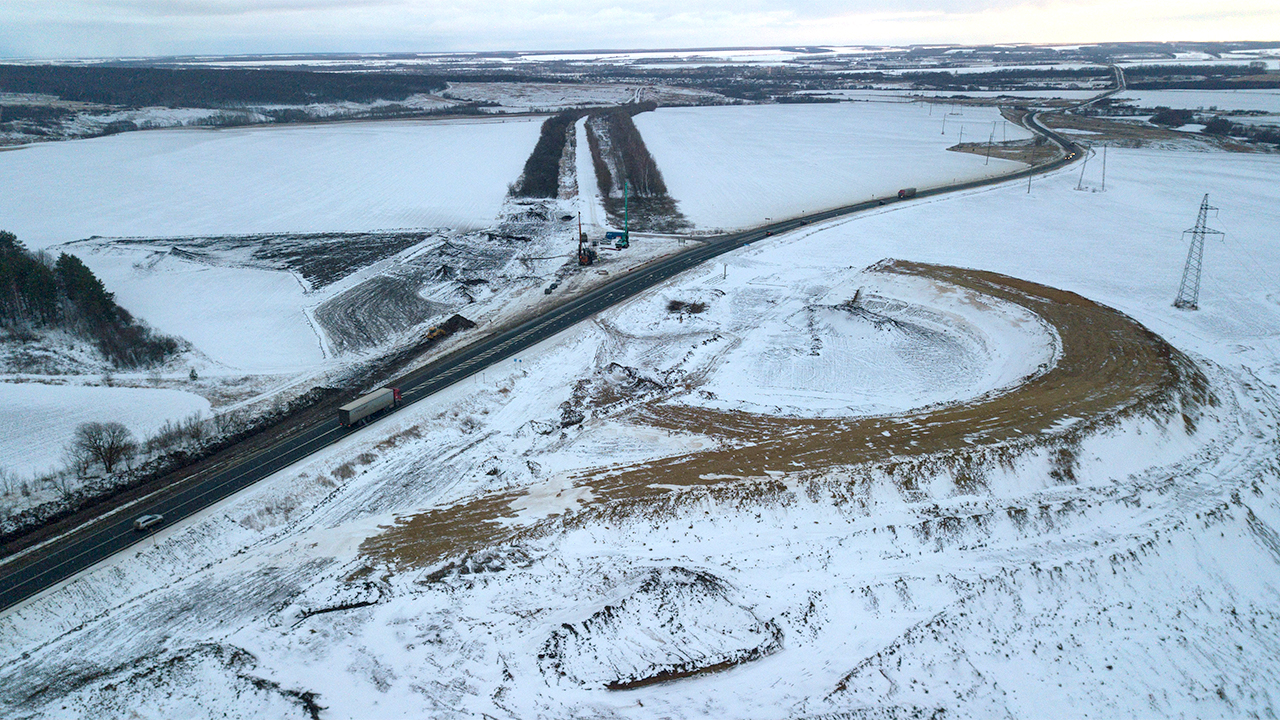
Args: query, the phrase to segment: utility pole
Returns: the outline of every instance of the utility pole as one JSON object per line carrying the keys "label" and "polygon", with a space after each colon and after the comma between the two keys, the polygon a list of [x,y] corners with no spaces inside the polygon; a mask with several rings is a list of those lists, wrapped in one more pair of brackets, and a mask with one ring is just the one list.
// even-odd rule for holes
{"label": "utility pole", "polygon": [[1086,146],[1084,149],[1084,161],[1081,169],[1081,173],[1076,190],[1083,190],[1083,179],[1085,170],[1091,151],[1091,149]]}
{"label": "utility pole", "polygon": [[629,245],[629,180],[624,180],[624,238]]}
{"label": "utility pole", "polygon": [[1208,212],[1217,209],[1208,205],[1208,194],[1205,194],[1200,207],[1195,227],[1183,233],[1184,238],[1187,233],[1191,233],[1192,238],[1178,294],[1173,304],[1175,308],[1186,310],[1198,310],[1198,298],[1205,235],[1224,235],[1220,231],[1208,229],[1206,223]]}
{"label": "utility pole", "polygon": [[1102,175],[1101,190],[1105,191],[1106,158],[1107,154],[1107,146],[1104,142],[1103,150],[1102,167]]}
{"label": "utility pole", "polygon": [[942,130],[941,134],[945,136],[946,116],[945,114],[943,117]]}
{"label": "utility pole", "polygon": [[987,146],[986,159],[983,165],[989,165],[989,161],[994,138],[994,126]]}

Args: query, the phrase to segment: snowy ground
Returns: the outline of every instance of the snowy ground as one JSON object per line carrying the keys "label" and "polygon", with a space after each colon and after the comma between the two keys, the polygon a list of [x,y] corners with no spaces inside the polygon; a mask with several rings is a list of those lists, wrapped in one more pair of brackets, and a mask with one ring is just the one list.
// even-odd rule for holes
{"label": "snowy ground", "polygon": [[954,97],[989,98],[1007,97],[1045,99],[1059,99],[1077,101],[1089,99],[1098,96],[1099,90],[1079,90],[1043,89],[1041,90],[1011,90],[989,91],[964,91],[924,93],[913,93],[927,97],[937,97],[941,98]]}
{"label": "snowy ground", "polygon": [[1244,110],[1266,111],[1272,113],[1280,113],[1280,90],[1127,90],[1114,96],[1116,102],[1125,102],[1143,108],[1165,107],[1206,111],[1212,108],[1223,111]]}
{"label": "snowy ground", "polygon": [[55,470],[63,459],[50,448],[61,449],[68,444],[79,422],[120,421],[138,437],[145,437],[159,428],[166,420],[183,418],[194,413],[207,414],[210,403],[199,395],[174,389],[118,388],[72,385],[50,385],[39,382],[0,382],[0,453],[5,468],[24,477]]}
{"label": "snowy ground", "polygon": [[987,141],[995,127],[995,140],[1029,138],[1028,132],[1007,122],[995,108],[951,109],[926,103],[872,102],[808,105],[779,105],[740,107],[672,108],[639,115],[634,119],[683,214],[700,229],[741,227],[896,193],[898,189],[910,186],[925,188],[961,180],[998,175],[1023,166],[1018,163],[975,156],[945,151],[963,138],[969,142]]}
{"label": "snowy ground", "polygon": [[539,132],[539,118],[375,122],[214,130],[185,129],[127,133],[104,138],[34,145],[0,153],[0,183],[8,189],[0,198],[0,224],[33,249],[96,235],[109,236],[219,235],[256,232],[355,231],[413,227],[481,228],[491,223],[500,211],[508,183],[518,176]]}
{"label": "snowy ground", "polygon": [[[773,239],[682,276],[487,373],[395,415],[0,617],[0,705],[10,717],[320,716],[689,717],[933,716],[1038,718],[1048,705],[1074,717],[1267,717],[1279,704],[1275,601],[1280,588],[1280,470],[1277,465],[1280,246],[1274,245],[1276,156],[1113,149],[1104,193],[1091,162],[1080,192],[1078,167],[1033,181],[902,204]],[[750,373],[767,371],[769,354],[793,346],[798,361],[847,366],[856,352],[807,355],[810,340],[858,342],[846,326],[820,316],[852,289],[963,319],[986,315],[980,301],[858,271],[886,256],[980,268],[1060,287],[1119,309],[1200,361],[1218,403],[1184,422],[1137,415],[1058,447],[970,465],[921,460],[747,479],[652,506],[593,511],[590,487],[575,482],[719,442],[707,436],[636,426],[627,411],[666,393],[717,387],[730,401],[762,403]],[[504,528],[534,528],[507,545],[423,565],[404,547],[378,548],[420,513],[493,492],[524,490],[518,502],[490,507],[493,515],[457,518],[455,534],[504,514]],[[976,393],[1022,375],[1044,361],[1046,330],[999,311],[978,334],[994,337]],[[1222,210],[1210,223],[1228,234],[1207,247],[1199,312],[1171,308],[1187,245],[1180,239],[1205,191]],[[790,393],[785,404],[828,413],[829,401]],[[769,376],[784,392],[799,366]],[[966,337],[966,322],[950,322],[941,336]],[[671,681],[616,691],[655,674]],[[924,368],[944,375],[955,368],[929,362]]]}
{"label": "snowy ground", "polygon": [[505,82],[473,83],[453,83],[442,93],[445,97],[468,101],[496,102],[499,108],[489,108],[490,112],[543,112],[582,107],[596,107],[637,102],[653,101],[666,105],[722,104],[729,102],[728,98],[713,92],[669,86],[615,83],[557,83]]}
{"label": "snowy ground", "polygon": [[[139,146],[151,148],[153,157],[133,158],[131,167],[152,180],[149,189],[107,184],[118,202],[132,205],[141,215],[117,218],[91,213],[77,186],[45,189],[80,215],[69,218],[93,230],[132,229],[139,237],[100,237],[53,246],[33,228],[64,229],[39,213],[40,205],[17,207],[9,223],[29,245],[78,254],[126,307],[158,331],[189,341],[193,350],[159,371],[120,375],[115,387],[104,387],[107,368],[83,342],[40,354],[40,370],[16,347],[5,360],[14,381],[48,383],[48,373],[75,374],[73,384],[99,384],[97,401],[79,413],[50,414],[48,403],[18,404],[8,442],[15,452],[0,453],[0,467],[23,476],[57,467],[64,443],[79,422],[136,416],[140,399],[154,396],[128,388],[183,381],[194,367],[203,382],[189,385],[190,399],[221,411],[278,396],[288,399],[315,384],[337,386],[354,365],[420,341],[427,328],[458,311],[484,326],[499,325],[648,260],[681,249],[683,240],[638,237],[626,253],[604,252],[600,264],[586,271],[571,265],[577,197],[546,203],[513,203],[504,199],[505,184],[493,178],[515,178],[538,124],[523,122],[358,123],[282,130],[134,134],[86,143],[51,144],[6,154],[5,160],[31,151],[70,167],[90,156],[96,166],[81,170],[86,184],[113,158]],[[234,183],[235,167],[273,138],[284,141],[269,152],[295,166],[315,165],[315,146],[374,169],[394,152],[405,188],[362,187],[352,194],[344,177],[300,175],[282,188]],[[229,230],[268,227],[280,221],[277,204],[262,200],[267,191],[307,198],[295,211],[309,213],[314,226],[352,222],[335,216],[359,200],[369,232],[264,233],[163,236],[164,232],[217,224],[222,204],[242,209],[242,214],[224,216]],[[225,180],[220,197],[183,195],[192,164],[214,168]],[[446,156],[442,164],[478,163],[452,175],[423,173],[409,155],[423,145]],[[460,226],[388,232],[375,229],[390,217],[455,220]],[[168,419],[182,419],[190,409],[173,416],[171,403],[156,402],[154,423],[131,427],[140,438]],[[30,505],[36,499],[4,496],[7,511]],[[198,203],[206,219],[182,215]],[[323,137],[317,146],[298,137],[316,132]],[[594,199],[596,183],[591,175],[584,184]],[[583,153],[585,173],[592,173],[589,154]],[[35,443],[40,436],[54,437],[55,443]],[[327,186],[307,186],[308,177]],[[568,164],[569,180],[579,164]]]}

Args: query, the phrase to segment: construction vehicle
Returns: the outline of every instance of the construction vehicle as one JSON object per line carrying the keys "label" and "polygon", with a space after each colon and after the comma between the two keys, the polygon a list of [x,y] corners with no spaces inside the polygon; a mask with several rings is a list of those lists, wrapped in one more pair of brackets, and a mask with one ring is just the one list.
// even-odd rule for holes
{"label": "construction vehicle", "polygon": [[578,245],[577,257],[579,266],[590,266],[597,260],[598,256],[596,251],[590,247],[587,234],[582,230],[581,221],[581,214],[580,212],[578,218],[579,222]]}
{"label": "construction vehicle", "polygon": [[440,325],[431,327],[428,331],[425,339],[429,342],[443,338],[461,330],[470,329],[476,327],[476,324],[468,319],[456,313]]}
{"label": "construction vehicle", "polygon": [[350,427],[363,422],[372,416],[387,410],[394,409],[402,400],[401,392],[398,388],[386,387],[365,395],[339,408],[338,413],[340,424],[345,427]]}
{"label": "construction vehicle", "polygon": [[626,232],[612,231],[607,231],[605,237],[606,242],[610,241],[614,241],[614,245],[615,249],[620,250],[625,249],[629,247],[629,239]]}

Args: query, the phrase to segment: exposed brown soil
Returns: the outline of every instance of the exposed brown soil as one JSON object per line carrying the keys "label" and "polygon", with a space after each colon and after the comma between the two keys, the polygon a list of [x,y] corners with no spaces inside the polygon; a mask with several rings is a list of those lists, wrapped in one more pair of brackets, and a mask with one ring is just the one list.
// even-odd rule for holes
{"label": "exposed brown soil", "polygon": [[981,156],[1022,162],[1033,166],[1049,162],[1061,156],[1061,150],[1055,145],[1047,143],[1043,144],[1038,144],[1030,140],[993,143],[989,146],[985,143],[962,143],[946,148],[950,151],[970,153]]}
{"label": "exposed brown soil", "polygon": [[[986,271],[895,261],[881,266],[880,271],[928,278],[1025,307],[1055,327],[1063,343],[1058,364],[1013,390],[889,416],[823,419],[790,418],[692,407],[655,400],[634,406],[621,417],[633,423],[710,436],[720,442],[718,448],[625,467],[602,468],[575,476],[574,486],[591,488],[592,499],[587,514],[610,513],[663,504],[686,489],[728,489],[741,484],[766,493],[770,474],[874,463],[905,463],[924,455],[951,454],[959,459],[984,450],[1003,449],[1014,452],[1055,443],[1069,444],[1072,438],[1137,413],[1194,422],[1195,407],[1212,402],[1204,375],[1182,354],[1129,316],[1072,293]],[[396,525],[363,543],[362,552],[394,564],[427,566],[445,557],[512,540],[541,528],[506,528],[493,521],[513,515],[511,505],[524,491],[511,491],[488,495],[400,519]],[[1079,419],[1068,429],[1062,429],[1069,419]]]}
{"label": "exposed brown soil", "polygon": [[612,682],[605,685],[608,690],[630,690],[673,681],[690,677],[717,673],[743,664],[743,660],[726,661],[699,668],[680,671],[670,671],[662,672],[650,677],[623,682]]}
{"label": "exposed brown soil", "polygon": [[940,106],[961,106],[992,107],[1008,108],[1012,106],[1033,104],[1037,107],[1046,108],[1066,108],[1078,104],[1080,100],[1046,97],[1031,98],[1010,95],[989,97],[957,97],[965,95],[964,91],[956,91],[954,96],[936,98],[922,98],[922,102],[930,102]]}
{"label": "exposed brown soil", "polygon": [[1209,149],[1216,148],[1233,152],[1256,152],[1258,148],[1250,145],[1212,136],[1181,132],[1143,124],[1110,120],[1093,117],[1055,113],[1040,115],[1040,121],[1051,130],[1080,130],[1090,132],[1089,136],[1073,138],[1093,144],[1106,143],[1114,147],[1141,147],[1157,143],[1198,143]]}

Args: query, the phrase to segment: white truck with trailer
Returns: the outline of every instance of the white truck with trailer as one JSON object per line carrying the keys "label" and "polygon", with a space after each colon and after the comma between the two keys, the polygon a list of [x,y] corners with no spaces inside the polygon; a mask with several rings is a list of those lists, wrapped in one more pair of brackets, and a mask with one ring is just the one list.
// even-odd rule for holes
{"label": "white truck with trailer", "polygon": [[338,411],[339,421],[342,426],[349,427],[356,425],[376,414],[397,407],[402,400],[401,391],[397,388],[387,387],[376,390],[340,407]]}

